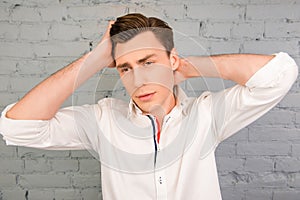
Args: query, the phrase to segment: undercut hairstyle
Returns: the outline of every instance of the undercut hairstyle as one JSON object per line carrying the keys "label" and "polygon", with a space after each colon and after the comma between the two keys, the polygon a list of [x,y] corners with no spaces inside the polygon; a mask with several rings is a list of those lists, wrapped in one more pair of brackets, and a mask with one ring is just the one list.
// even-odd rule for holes
{"label": "undercut hairstyle", "polygon": [[171,27],[167,23],[160,19],[153,17],[147,17],[141,14],[137,13],[132,13],[117,18],[117,19],[110,29],[110,33],[112,44],[112,56],[115,60],[115,48],[118,43],[124,43],[141,33],[147,31],[151,31],[162,45],[163,45],[166,50],[168,56],[170,56],[170,53],[174,46],[173,35],[173,31]]}

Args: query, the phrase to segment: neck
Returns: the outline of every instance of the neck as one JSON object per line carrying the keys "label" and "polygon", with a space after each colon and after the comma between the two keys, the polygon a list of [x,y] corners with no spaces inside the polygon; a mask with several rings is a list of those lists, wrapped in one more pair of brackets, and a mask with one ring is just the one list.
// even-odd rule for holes
{"label": "neck", "polygon": [[164,100],[160,106],[154,106],[148,113],[156,117],[160,124],[161,125],[162,125],[163,117],[164,119],[165,115],[169,114],[174,107],[175,107],[176,103],[175,97],[173,93],[171,93],[168,97],[168,98]]}

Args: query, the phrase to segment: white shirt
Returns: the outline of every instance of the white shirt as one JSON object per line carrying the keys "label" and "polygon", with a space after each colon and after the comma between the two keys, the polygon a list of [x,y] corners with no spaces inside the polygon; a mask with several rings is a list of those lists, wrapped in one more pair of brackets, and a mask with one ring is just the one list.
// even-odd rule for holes
{"label": "white shirt", "polygon": [[6,117],[6,113],[12,106],[10,104],[3,112],[0,121],[0,132],[8,145],[16,145],[47,149],[90,149],[93,155],[101,159],[101,173],[103,198],[107,200],[126,199],[134,200],[163,199],[180,200],[184,199],[195,200],[220,200],[221,196],[214,153],[218,144],[222,141],[257,119],[268,111],[280,101],[288,91],[298,76],[298,68],[294,60],[285,53],[278,53],[274,58],[252,76],[244,86],[237,85],[219,92],[204,92],[199,98],[188,98],[179,87],[176,91],[177,104],[168,115],[164,118],[159,143],[157,139],[157,125],[153,116],[145,116],[131,101],[130,104],[111,98],[99,100],[98,104],[63,108],[50,120],[13,120]]}

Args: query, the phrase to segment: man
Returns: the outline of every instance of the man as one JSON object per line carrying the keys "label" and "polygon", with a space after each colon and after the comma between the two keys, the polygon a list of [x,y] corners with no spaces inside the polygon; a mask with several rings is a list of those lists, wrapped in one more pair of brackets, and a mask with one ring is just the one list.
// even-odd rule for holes
{"label": "man", "polygon": [[[219,143],[261,116],[277,104],[286,94],[297,77],[298,69],[295,61],[284,52],[273,55],[257,55],[243,54],[180,58],[174,49],[172,29],[164,22],[156,18],[148,18],[140,14],[128,14],[111,23],[102,40],[94,50],[48,78],[33,89],[17,103],[10,105],[3,111],[0,123],[0,130],[7,145],[20,145],[45,149],[92,149],[100,156],[103,199],[202,199],[217,200],[221,199],[215,160],[214,151]],[[111,98],[103,99],[96,104],[58,109],[61,105],[75,89],[91,76],[108,65],[116,67],[124,85],[131,98],[129,105],[119,100]],[[216,93],[206,92],[197,98],[188,98],[176,84],[188,78],[197,76],[222,78],[235,81],[237,85]]]}

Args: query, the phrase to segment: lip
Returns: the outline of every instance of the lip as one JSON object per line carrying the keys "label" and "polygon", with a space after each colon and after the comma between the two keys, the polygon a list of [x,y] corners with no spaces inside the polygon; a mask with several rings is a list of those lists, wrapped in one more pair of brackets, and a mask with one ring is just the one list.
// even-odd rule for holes
{"label": "lip", "polygon": [[151,100],[151,99],[155,93],[156,92],[151,92],[153,93],[147,93],[140,95],[136,96],[138,97],[140,101],[147,101]]}

